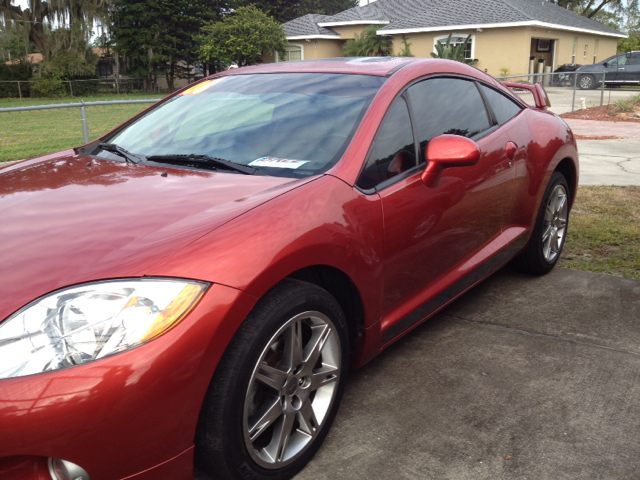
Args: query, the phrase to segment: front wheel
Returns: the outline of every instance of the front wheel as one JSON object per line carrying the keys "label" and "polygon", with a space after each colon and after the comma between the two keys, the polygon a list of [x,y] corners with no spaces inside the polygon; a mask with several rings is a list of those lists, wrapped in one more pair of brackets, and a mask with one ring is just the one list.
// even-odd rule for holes
{"label": "front wheel", "polygon": [[558,172],[554,172],[546,189],[537,217],[535,226],[528,245],[518,258],[514,259],[514,265],[518,270],[528,273],[540,275],[548,273],[556,264],[559,258],[566,238],[569,216],[570,195],[568,185],[564,176]]}
{"label": "front wheel", "polygon": [[579,77],[578,82],[579,89],[586,90],[595,88],[596,84],[594,76],[590,75],[583,75]]}
{"label": "front wheel", "polygon": [[348,365],[348,331],[344,314],[335,299],[326,291],[312,284],[295,280],[285,280],[263,298],[242,325],[223,356],[210,387],[201,415],[197,440],[199,457],[205,469],[218,480],[231,480],[251,478],[268,479],[289,479],[303,468],[321,445],[336,414],[344,386]]}

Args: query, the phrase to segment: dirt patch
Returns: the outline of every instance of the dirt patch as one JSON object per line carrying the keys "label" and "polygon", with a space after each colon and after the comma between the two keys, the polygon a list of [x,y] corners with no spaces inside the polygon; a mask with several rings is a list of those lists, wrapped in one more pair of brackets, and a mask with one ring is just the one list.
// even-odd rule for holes
{"label": "dirt patch", "polygon": [[618,112],[613,115],[612,112],[614,105],[602,105],[604,106],[595,107],[583,110],[565,113],[559,116],[566,118],[601,121],[624,122],[640,122],[640,106],[633,106],[634,111],[628,112]]}

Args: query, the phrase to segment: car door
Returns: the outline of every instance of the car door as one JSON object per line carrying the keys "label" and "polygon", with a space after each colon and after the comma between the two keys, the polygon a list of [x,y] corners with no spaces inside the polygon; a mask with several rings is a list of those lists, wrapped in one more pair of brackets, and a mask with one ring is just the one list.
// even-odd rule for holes
{"label": "car door", "polygon": [[[608,61],[603,63],[605,70],[605,83],[622,84],[625,82],[626,65],[627,59],[625,54],[623,54],[615,57]],[[601,81],[601,75],[596,74],[596,82]]]}
{"label": "car door", "polygon": [[[396,102],[406,110],[408,100],[413,121],[412,131],[408,112],[403,114],[404,120],[390,120],[391,108],[381,126],[367,163],[368,169],[377,164],[395,173],[388,178],[378,177],[379,182],[374,187],[381,197],[384,226],[384,259],[383,340],[387,342],[447,300],[430,298],[449,283],[448,275],[456,276],[454,270],[499,236],[513,192],[514,171],[504,150],[509,138],[487,111],[484,101],[474,81],[461,78],[442,77],[429,79],[413,84]],[[427,187],[421,179],[427,144],[434,137],[444,133],[465,136],[476,141],[483,153],[476,166],[445,169],[436,187]],[[397,167],[405,162],[408,168],[413,157],[418,165],[405,170]],[[415,142],[414,153],[406,145],[413,138]],[[389,149],[393,137],[397,145]],[[470,274],[478,265],[469,266]]]}
{"label": "car door", "polygon": [[621,80],[623,80],[624,84],[636,84],[640,83],[640,53],[634,52],[626,54],[626,64],[622,66],[618,67],[621,74]]}

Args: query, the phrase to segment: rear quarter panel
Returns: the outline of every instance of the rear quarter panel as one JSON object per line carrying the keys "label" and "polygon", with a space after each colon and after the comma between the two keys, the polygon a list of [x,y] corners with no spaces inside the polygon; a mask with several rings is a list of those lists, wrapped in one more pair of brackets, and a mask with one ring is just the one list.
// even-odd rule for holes
{"label": "rear quarter panel", "polygon": [[505,126],[512,141],[519,147],[514,161],[516,170],[516,180],[512,211],[507,221],[507,226],[512,225],[524,226],[528,228],[533,228],[540,203],[551,176],[558,166],[564,159],[568,159],[574,167],[575,174],[573,178],[567,179],[572,189],[571,198],[575,198],[578,175],[578,154],[574,137],[569,128],[552,113],[531,108],[527,108]]}

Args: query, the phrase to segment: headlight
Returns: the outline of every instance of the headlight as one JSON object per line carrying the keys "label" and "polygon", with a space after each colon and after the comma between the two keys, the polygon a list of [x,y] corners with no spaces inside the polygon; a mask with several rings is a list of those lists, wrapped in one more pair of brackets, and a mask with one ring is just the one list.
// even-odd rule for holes
{"label": "headlight", "polygon": [[17,377],[61,369],[86,363],[135,347],[160,335],[178,323],[193,307],[205,291],[209,284],[195,281],[164,279],[137,279],[99,282],[63,289],[40,298],[23,308],[0,324],[0,379]]}

